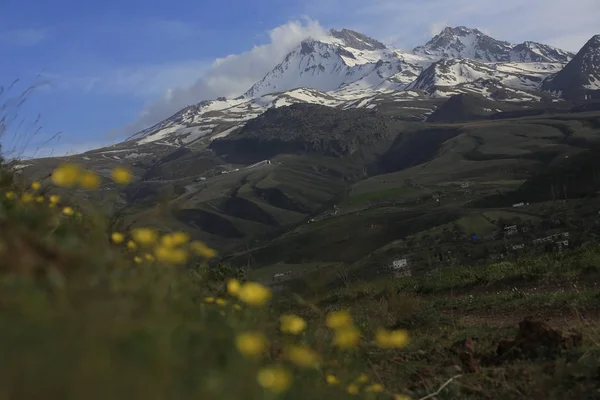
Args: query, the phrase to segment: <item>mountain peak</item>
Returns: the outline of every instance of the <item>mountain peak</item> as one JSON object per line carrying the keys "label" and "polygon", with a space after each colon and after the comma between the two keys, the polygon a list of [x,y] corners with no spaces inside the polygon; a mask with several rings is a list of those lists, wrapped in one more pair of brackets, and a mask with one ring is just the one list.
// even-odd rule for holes
{"label": "mountain peak", "polygon": [[483,34],[482,32],[475,28],[469,28],[465,26],[459,26],[455,27],[447,26],[441,31],[439,35],[448,35],[448,34],[464,36],[466,35],[475,33],[476,34]]}
{"label": "mountain peak", "polygon": [[509,53],[510,49],[510,44],[506,42],[496,40],[484,34],[477,29],[468,28],[464,26],[446,27],[423,46],[419,46],[413,50],[414,54],[439,58],[468,58],[487,62],[510,61]]}
{"label": "mountain peak", "polygon": [[594,35],[588,42],[588,44],[598,46],[600,46],[600,34],[596,34],[598,35]]}
{"label": "mountain peak", "polygon": [[572,58],[572,54],[553,47],[529,41],[516,45],[495,39],[474,28],[462,26],[456,27],[446,27],[424,45],[413,49],[413,54],[435,58],[467,58],[485,62],[567,62]]}
{"label": "mountain peak", "polygon": [[382,43],[361,33],[348,29],[344,28],[340,30],[331,29],[329,32],[331,36],[339,40],[346,46],[351,47],[358,50],[381,50],[386,49],[386,46]]}
{"label": "mountain peak", "polygon": [[560,92],[564,98],[577,100],[586,97],[592,91],[600,92],[600,35],[595,35],[589,40],[575,56],[561,71],[550,77],[543,83],[542,88],[549,91]]}
{"label": "mountain peak", "polygon": [[317,41],[311,38],[306,38],[308,39],[303,40],[300,45],[300,54],[305,55],[310,54],[315,52],[315,44],[317,44]]}

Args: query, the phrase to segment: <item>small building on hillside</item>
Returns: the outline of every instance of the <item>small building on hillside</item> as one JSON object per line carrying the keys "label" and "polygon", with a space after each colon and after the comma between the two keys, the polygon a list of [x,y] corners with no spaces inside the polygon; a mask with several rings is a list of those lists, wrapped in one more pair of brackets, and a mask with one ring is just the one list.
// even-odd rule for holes
{"label": "small building on hillside", "polygon": [[516,203],[511,206],[514,208],[516,208],[525,206],[529,205],[529,203],[521,202],[517,203]]}
{"label": "small building on hillside", "polygon": [[408,258],[399,259],[393,260],[390,269],[393,274],[396,278],[412,276],[411,268],[410,270],[409,265]]}
{"label": "small building on hillside", "polygon": [[565,250],[569,247],[569,240],[560,240],[554,243],[557,247],[557,249],[560,253],[561,252]]}
{"label": "small building on hillside", "polygon": [[514,235],[518,233],[518,226],[516,225],[512,225],[508,226],[505,226],[504,228],[504,232],[506,236],[509,236]]}
{"label": "small building on hillside", "polygon": [[555,243],[562,239],[563,240],[569,238],[569,232],[563,232],[561,233],[556,233],[558,234],[551,235],[533,240],[533,244],[537,245],[546,243],[550,243],[554,242]]}
{"label": "small building on hillside", "polygon": [[249,169],[257,167],[266,165],[270,165],[271,163],[271,161],[269,160],[265,160],[261,161],[251,165],[245,167],[245,169]]}

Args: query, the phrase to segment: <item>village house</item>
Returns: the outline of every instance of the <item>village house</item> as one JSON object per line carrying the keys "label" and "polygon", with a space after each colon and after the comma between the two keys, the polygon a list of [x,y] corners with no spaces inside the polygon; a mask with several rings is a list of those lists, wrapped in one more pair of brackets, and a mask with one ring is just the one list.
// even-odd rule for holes
{"label": "village house", "polygon": [[397,259],[392,262],[391,266],[391,270],[393,274],[396,278],[412,276],[412,272],[409,267],[408,259],[404,258],[402,259]]}
{"label": "village house", "polygon": [[512,226],[508,226],[504,227],[504,231],[506,236],[509,236],[514,235],[518,233],[518,226],[516,225],[510,225]]}

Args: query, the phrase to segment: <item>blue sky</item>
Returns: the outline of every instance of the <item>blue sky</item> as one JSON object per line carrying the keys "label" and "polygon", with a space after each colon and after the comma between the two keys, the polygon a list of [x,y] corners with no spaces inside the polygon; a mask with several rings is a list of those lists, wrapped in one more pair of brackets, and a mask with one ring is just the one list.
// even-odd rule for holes
{"label": "blue sky", "polygon": [[[535,40],[577,51],[600,27],[600,3],[596,0],[577,0],[578,7],[574,10],[573,3],[560,0],[530,0],[526,9],[520,0],[368,0],[256,0],[252,1],[230,0],[211,1],[181,0],[177,2],[126,0],[81,1],[67,0],[2,0],[0,4],[0,85],[7,86],[16,78],[21,80],[3,99],[15,97],[30,84],[48,82],[36,90],[19,110],[12,110],[20,117],[12,125],[13,134],[22,118],[26,121],[17,132],[22,138],[27,126],[31,132],[41,125],[43,129],[28,144],[26,154],[60,131],[60,140],[53,140],[40,154],[47,154],[53,147],[55,154],[95,147],[122,139],[124,135],[168,116],[183,106],[208,98],[241,93],[263,75],[303,38],[330,28],[352,28],[398,47],[410,48],[424,42],[446,25],[465,25],[479,28],[498,38],[515,42]],[[5,147],[16,147],[19,152],[24,143],[5,139]],[[39,113],[42,117],[37,125],[33,125]]]}

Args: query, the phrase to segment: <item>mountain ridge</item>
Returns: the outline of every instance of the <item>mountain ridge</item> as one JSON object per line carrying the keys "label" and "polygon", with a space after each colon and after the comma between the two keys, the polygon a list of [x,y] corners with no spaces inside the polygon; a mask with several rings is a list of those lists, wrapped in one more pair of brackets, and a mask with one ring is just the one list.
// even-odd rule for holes
{"label": "mountain ridge", "polygon": [[[581,97],[593,96],[591,91],[600,91],[600,35],[595,35],[590,39],[567,65],[560,71],[546,79],[542,85],[545,90],[559,92],[566,98],[571,99]],[[594,97],[600,97],[597,93]]]}
{"label": "mountain ridge", "polygon": [[551,46],[530,41],[517,44],[497,40],[476,29],[460,26],[455,28],[449,27],[444,28],[441,33],[435,36],[423,46],[419,46],[413,49],[413,53],[421,55],[432,56],[439,58],[467,58],[480,61],[490,62],[567,62],[575,55]]}
{"label": "mountain ridge", "polygon": [[243,94],[235,98],[221,98],[203,101],[186,107],[169,118],[133,135],[129,139],[138,144],[154,142],[177,146],[204,142],[228,135],[268,109],[298,103],[309,103],[344,109],[358,107],[373,109],[380,107],[395,107],[416,120],[424,120],[435,110],[427,106],[420,113],[413,103],[417,101],[427,102],[429,98],[446,98],[463,93],[477,95],[495,101],[526,104],[549,100],[560,101],[563,91],[554,90],[549,84],[558,73],[575,57],[572,53],[532,41],[515,44],[495,39],[476,29],[461,26],[445,28],[425,44],[406,53],[351,29],[329,30],[327,35],[318,38],[306,37],[270,71]]}

